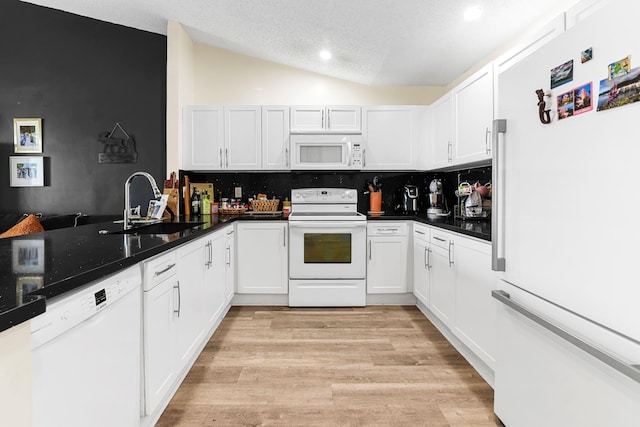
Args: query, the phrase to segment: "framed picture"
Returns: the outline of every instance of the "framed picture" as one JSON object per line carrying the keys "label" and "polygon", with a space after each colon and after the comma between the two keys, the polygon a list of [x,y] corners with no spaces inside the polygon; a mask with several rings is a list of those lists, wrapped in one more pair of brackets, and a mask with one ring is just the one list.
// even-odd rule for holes
{"label": "framed picture", "polygon": [[42,120],[39,118],[14,118],[14,153],[42,153]]}
{"label": "framed picture", "polygon": [[44,186],[44,166],[43,157],[9,156],[10,187],[25,187]]}
{"label": "framed picture", "polygon": [[44,276],[19,276],[16,280],[16,289],[17,303],[19,304],[23,302],[23,297],[32,292],[36,290],[40,289],[44,287]]}
{"label": "framed picture", "polygon": [[12,259],[13,270],[14,274],[24,274],[45,273],[45,244],[44,239],[14,239],[12,242]]}

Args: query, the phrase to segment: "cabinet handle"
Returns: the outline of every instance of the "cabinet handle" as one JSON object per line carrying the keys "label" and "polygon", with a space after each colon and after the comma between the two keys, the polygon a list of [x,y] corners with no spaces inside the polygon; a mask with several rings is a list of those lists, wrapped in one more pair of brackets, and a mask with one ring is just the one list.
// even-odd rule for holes
{"label": "cabinet handle", "polygon": [[486,154],[490,154],[491,150],[491,145],[489,142],[489,135],[491,135],[491,132],[487,126],[485,134],[485,152]]}
{"label": "cabinet handle", "polygon": [[321,115],[321,128],[325,129],[324,128],[324,110],[322,110]]}
{"label": "cabinet handle", "polygon": [[226,265],[230,266],[231,264],[231,255],[230,248],[228,245],[226,248]]}
{"label": "cabinet handle", "polygon": [[428,249],[426,246],[424,249],[424,267],[428,269],[429,267],[428,253]]}
{"label": "cabinet handle", "polygon": [[369,241],[369,260],[373,259],[372,258],[372,243],[370,239]]}
{"label": "cabinet handle", "polygon": [[208,269],[209,265],[210,254],[209,247],[209,243],[208,241],[205,245],[207,252],[206,260],[204,264]]}
{"label": "cabinet handle", "polygon": [[415,232],[415,233],[423,235],[427,234],[426,233],[418,230],[414,230]]}
{"label": "cabinet handle", "polygon": [[439,241],[442,242],[447,241],[444,239],[440,238],[436,236],[433,236],[434,239]]}
{"label": "cabinet handle", "polygon": [[221,169],[223,166],[223,150],[221,147],[219,150],[220,166]]}
{"label": "cabinet handle", "polygon": [[283,228],[283,246],[286,247],[286,228]]}
{"label": "cabinet handle", "polygon": [[229,166],[229,158],[228,149],[229,148],[225,149],[225,158],[226,168],[230,167]]}
{"label": "cabinet handle", "polygon": [[453,247],[454,243],[455,242],[451,241],[449,243],[449,253],[448,255],[449,267],[452,267],[454,263],[453,256]]}
{"label": "cabinet handle", "polygon": [[168,265],[164,270],[154,272],[154,276],[159,276],[170,270],[176,266],[175,262],[174,264],[173,264]]}
{"label": "cabinet handle", "polygon": [[286,168],[289,168],[289,147],[285,148],[285,164]]}
{"label": "cabinet handle", "polygon": [[208,267],[211,268],[212,266],[213,257],[212,252],[212,242],[210,241],[208,242],[209,252],[209,256]]}
{"label": "cabinet handle", "polygon": [[448,161],[449,163],[452,162],[452,145],[451,141],[448,141]]}
{"label": "cabinet handle", "polygon": [[177,289],[178,293],[177,292],[178,298],[177,297],[178,303],[177,311],[174,307],[174,313],[176,313],[178,318],[179,316],[180,318],[181,304],[181,295],[180,284],[179,279],[174,286],[174,290]]}
{"label": "cabinet handle", "polygon": [[426,248],[427,254],[427,268],[429,271],[432,267],[431,262],[431,252],[432,252],[430,247],[428,247]]}
{"label": "cabinet handle", "polygon": [[366,149],[363,149],[362,152],[363,163],[363,167],[366,167]]}
{"label": "cabinet handle", "polygon": [[499,133],[506,133],[506,120],[502,119],[497,119],[493,121],[492,137],[492,149],[493,153],[492,160],[492,201],[491,224],[492,258],[492,271],[505,271],[505,258],[501,257],[504,242],[503,240],[504,224],[502,220],[502,211],[501,207],[504,206],[503,192],[501,191],[502,185],[502,176],[503,168],[499,146]]}
{"label": "cabinet handle", "polygon": [[329,110],[331,109],[327,110],[327,129],[329,130],[331,129],[330,118],[331,114],[331,110]]}

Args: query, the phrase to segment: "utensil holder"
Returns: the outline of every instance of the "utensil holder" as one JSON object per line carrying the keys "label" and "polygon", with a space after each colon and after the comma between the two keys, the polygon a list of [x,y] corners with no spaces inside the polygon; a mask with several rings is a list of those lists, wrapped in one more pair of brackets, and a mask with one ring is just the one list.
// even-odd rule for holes
{"label": "utensil holder", "polygon": [[370,211],[373,212],[380,212],[382,211],[381,206],[381,199],[382,199],[381,195],[382,195],[381,191],[377,191],[379,192],[371,192],[369,193],[370,199]]}

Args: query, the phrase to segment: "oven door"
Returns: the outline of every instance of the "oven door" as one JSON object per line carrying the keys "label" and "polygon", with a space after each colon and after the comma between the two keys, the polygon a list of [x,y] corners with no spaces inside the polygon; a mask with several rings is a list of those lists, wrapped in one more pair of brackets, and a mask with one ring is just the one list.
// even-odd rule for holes
{"label": "oven door", "polygon": [[364,279],[366,270],[366,222],[316,221],[293,221],[289,220],[290,236],[290,279]]}

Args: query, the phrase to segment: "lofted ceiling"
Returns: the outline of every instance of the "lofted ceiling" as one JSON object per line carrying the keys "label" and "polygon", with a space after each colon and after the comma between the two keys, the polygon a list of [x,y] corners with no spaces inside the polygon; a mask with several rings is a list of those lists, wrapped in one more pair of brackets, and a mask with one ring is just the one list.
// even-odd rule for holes
{"label": "lofted ceiling", "polygon": [[[180,23],[194,42],[217,47],[245,55],[358,83],[372,85],[445,86],[481,60],[534,24],[546,21],[577,0],[266,0],[21,0],[27,2],[160,34],[166,34],[168,20]],[[474,21],[464,21],[463,14],[468,7],[478,5],[482,10],[482,16]],[[332,58],[326,61],[319,58],[321,48],[332,52]]]}

